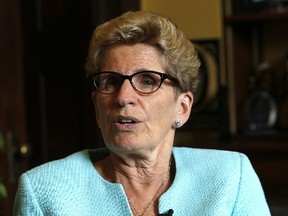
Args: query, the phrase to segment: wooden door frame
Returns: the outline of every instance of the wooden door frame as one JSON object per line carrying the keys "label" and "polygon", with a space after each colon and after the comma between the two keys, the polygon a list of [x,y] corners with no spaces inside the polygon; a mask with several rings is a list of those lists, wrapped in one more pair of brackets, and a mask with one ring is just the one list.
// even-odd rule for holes
{"label": "wooden door frame", "polygon": [[[27,167],[26,159],[20,162],[20,170],[17,170],[17,176],[15,176],[14,161],[16,152],[23,143],[27,143],[26,136],[25,102],[24,81],[23,69],[22,40],[21,13],[19,1],[15,0],[0,0],[0,51],[0,131],[4,138],[4,152],[0,153],[1,162],[0,165],[0,176],[8,192],[8,195],[6,199],[0,201],[1,210],[5,212],[0,213],[2,215],[12,215],[12,210],[17,184],[18,174],[22,173]],[[9,144],[11,144],[11,134],[19,140],[14,144],[15,149],[11,149]]]}

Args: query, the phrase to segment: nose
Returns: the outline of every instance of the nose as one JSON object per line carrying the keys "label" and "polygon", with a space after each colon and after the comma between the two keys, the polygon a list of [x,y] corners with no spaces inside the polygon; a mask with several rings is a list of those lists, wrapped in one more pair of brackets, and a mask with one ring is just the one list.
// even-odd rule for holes
{"label": "nose", "polygon": [[125,106],[134,104],[136,100],[137,93],[128,79],[125,79],[120,88],[116,93],[117,94],[116,99],[116,103],[123,107]]}

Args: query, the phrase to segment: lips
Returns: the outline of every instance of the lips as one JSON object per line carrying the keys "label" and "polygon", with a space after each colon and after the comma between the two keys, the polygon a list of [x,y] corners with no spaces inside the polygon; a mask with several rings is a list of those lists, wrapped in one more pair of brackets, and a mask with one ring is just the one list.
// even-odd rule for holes
{"label": "lips", "polygon": [[120,118],[119,116],[115,122],[121,124],[128,125],[132,124],[139,123],[139,120],[133,117],[127,117],[121,116]]}
{"label": "lips", "polygon": [[132,124],[136,122],[130,119],[122,119],[118,121],[118,123],[123,124]]}

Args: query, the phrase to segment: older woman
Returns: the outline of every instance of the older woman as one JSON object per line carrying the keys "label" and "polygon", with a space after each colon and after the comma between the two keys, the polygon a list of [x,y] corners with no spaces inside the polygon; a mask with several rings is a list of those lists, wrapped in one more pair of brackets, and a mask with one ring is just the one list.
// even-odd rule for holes
{"label": "older woman", "polygon": [[63,159],[45,164],[23,174],[20,179],[18,192],[15,201],[14,215],[99,215],[103,216],[132,215],[138,216],[149,215],[210,215],[257,215],[261,216],[270,215],[260,183],[247,157],[241,153],[220,151],[182,148],[173,147],[175,130],[180,127],[188,120],[193,102],[193,93],[196,86],[199,63],[194,47],[178,28],[166,18],[149,12],[129,12],[100,26],[95,31],[91,40],[86,66],[88,77],[93,87],[92,97],[96,114],[96,120],[101,130],[106,149],[86,150],[74,154]]}

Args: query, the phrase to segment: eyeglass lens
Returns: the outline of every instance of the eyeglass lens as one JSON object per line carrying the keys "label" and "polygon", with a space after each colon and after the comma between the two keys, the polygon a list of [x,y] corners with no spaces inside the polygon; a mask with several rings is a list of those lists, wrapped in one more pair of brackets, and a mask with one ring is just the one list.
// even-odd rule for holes
{"label": "eyeglass lens", "polygon": [[159,89],[163,81],[166,77],[162,77],[161,73],[156,72],[152,72],[148,71],[150,72],[139,72],[129,76],[130,75],[122,75],[118,73],[112,72],[101,72],[95,75],[94,80],[94,84],[97,90],[100,92],[108,94],[113,93],[119,90],[121,87],[125,79],[128,79],[133,87],[138,91],[144,93],[150,93],[154,92]]}

